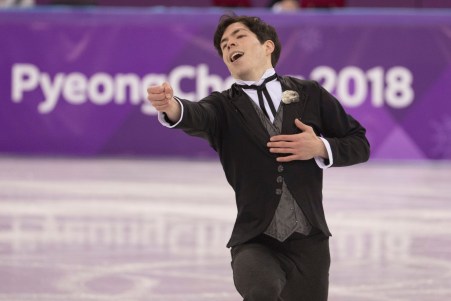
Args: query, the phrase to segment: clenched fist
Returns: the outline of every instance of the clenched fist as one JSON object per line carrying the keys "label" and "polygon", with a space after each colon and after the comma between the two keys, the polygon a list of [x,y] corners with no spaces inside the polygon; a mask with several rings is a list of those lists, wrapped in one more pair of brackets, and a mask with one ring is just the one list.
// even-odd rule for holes
{"label": "clenched fist", "polygon": [[175,122],[180,118],[181,110],[178,101],[174,99],[173,94],[173,88],[166,82],[161,85],[156,86],[152,86],[147,89],[148,96],[147,97],[148,99],[158,112],[165,113],[171,121]]}

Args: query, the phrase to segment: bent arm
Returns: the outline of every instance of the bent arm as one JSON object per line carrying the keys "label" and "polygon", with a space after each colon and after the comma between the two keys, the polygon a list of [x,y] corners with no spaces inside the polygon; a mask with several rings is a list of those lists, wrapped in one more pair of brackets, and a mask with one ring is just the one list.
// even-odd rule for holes
{"label": "bent arm", "polygon": [[333,166],[346,166],[361,163],[368,161],[370,154],[370,145],[366,137],[366,129],[355,119],[351,115],[347,114],[337,99],[320,86],[321,92],[321,111],[323,123],[323,138],[329,142],[332,152],[332,156],[334,161]]}

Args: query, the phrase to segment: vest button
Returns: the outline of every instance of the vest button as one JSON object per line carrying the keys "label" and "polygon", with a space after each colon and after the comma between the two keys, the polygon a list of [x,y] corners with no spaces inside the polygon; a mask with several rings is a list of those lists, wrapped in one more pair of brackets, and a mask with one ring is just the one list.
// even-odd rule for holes
{"label": "vest button", "polygon": [[275,193],[277,194],[275,195],[281,195],[282,193],[282,189],[276,189]]}
{"label": "vest button", "polygon": [[278,176],[276,179],[277,184],[278,183],[282,183],[283,181],[283,177],[282,176]]}
{"label": "vest button", "polygon": [[279,165],[277,169],[278,171],[279,172],[283,172],[284,168],[283,165]]}

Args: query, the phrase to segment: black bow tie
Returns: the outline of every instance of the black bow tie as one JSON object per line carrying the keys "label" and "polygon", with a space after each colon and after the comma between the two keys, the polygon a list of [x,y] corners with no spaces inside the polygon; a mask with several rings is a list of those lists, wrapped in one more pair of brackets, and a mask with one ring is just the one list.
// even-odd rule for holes
{"label": "black bow tie", "polygon": [[276,110],[272,100],[266,86],[267,83],[277,78],[278,77],[276,73],[275,74],[271,76],[266,78],[261,85],[237,85],[243,89],[252,89],[257,91],[259,105],[264,114],[269,118],[269,116],[266,110],[264,105],[263,94],[265,95],[267,101],[272,113],[275,118],[276,114]]}

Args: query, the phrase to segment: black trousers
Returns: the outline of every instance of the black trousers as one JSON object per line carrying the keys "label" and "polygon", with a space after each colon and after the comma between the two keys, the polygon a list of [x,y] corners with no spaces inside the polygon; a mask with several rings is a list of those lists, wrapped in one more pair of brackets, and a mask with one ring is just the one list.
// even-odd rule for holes
{"label": "black trousers", "polygon": [[329,238],[317,232],[312,235],[306,236],[296,233],[289,237],[286,241],[282,242],[263,234],[244,244],[231,248],[233,277],[236,288],[245,301],[326,301],[328,296],[330,259],[329,244]]}

